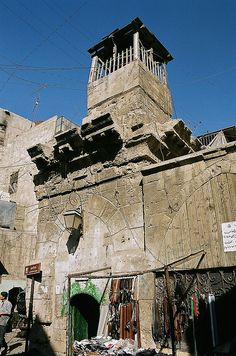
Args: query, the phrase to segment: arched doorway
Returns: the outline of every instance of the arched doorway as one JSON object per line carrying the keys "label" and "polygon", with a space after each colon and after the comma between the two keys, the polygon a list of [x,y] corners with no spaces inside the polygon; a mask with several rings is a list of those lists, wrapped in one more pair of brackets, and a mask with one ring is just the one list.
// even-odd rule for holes
{"label": "arched doorway", "polygon": [[[21,316],[26,314],[25,295],[25,294],[24,290],[20,287],[14,287],[10,289],[8,293],[8,299],[12,304],[12,313],[9,321],[7,325],[7,330],[8,332],[12,331],[12,328],[15,328],[19,323],[19,315],[22,314]],[[23,299],[21,303],[19,303],[19,296],[23,294],[22,293],[24,294],[24,304],[22,303],[23,301]],[[19,314],[14,313],[15,309],[16,306],[16,309]],[[21,310],[19,310],[19,305],[21,306]]]}
{"label": "arched doorway", "polygon": [[12,309],[13,311],[17,303],[17,297],[20,292],[22,292],[23,289],[20,287],[13,287],[13,288],[9,290],[8,295],[8,299],[12,304]]}
{"label": "arched doorway", "polygon": [[71,309],[71,317],[72,339],[79,341],[85,339],[89,339],[97,335],[97,331],[98,327],[100,312],[100,305],[97,300],[88,294],[83,293],[79,293],[72,296],[70,301]]}

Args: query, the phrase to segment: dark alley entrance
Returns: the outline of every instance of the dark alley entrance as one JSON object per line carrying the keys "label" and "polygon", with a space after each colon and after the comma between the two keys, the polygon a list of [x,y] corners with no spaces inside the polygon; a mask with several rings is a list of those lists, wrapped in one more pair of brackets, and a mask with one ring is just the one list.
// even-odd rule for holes
{"label": "dark alley entrance", "polygon": [[88,339],[97,335],[97,331],[98,327],[100,312],[100,304],[96,300],[96,299],[89,295],[84,293],[80,293],[73,296],[70,301],[71,309],[71,329],[72,333],[71,335],[73,340],[77,340],[79,341],[83,339]]}

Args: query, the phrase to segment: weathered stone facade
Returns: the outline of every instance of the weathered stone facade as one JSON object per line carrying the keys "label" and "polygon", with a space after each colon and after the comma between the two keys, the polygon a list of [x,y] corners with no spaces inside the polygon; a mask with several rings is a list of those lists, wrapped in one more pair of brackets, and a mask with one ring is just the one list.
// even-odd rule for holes
{"label": "weathered stone facade", "polygon": [[[5,124],[4,137],[1,147],[1,157],[0,164],[1,170],[0,181],[1,201],[9,204],[12,202],[16,203],[16,212],[13,218],[14,222],[10,230],[5,228],[1,229],[1,247],[4,252],[1,261],[10,275],[2,281],[2,289],[9,289],[12,287],[23,287],[27,284],[24,275],[24,267],[30,259],[32,259],[36,241],[38,210],[38,203],[34,192],[33,175],[37,173],[37,169],[31,160],[27,152],[27,148],[33,145],[37,136],[37,142],[50,140],[54,135],[55,119],[49,120],[39,126],[17,115],[1,109],[0,115]],[[54,129],[50,132],[50,127]],[[1,228],[3,222],[1,218]]]}
{"label": "weathered stone facade", "polygon": [[[156,251],[155,256],[161,260],[164,259],[164,264],[168,264],[185,256],[191,255],[199,250],[207,251],[201,265],[201,268],[226,267],[234,264],[235,253],[223,253],[223,244],[221,226],[223,222],[235,221],[236,217],[234,207],[235,191],[235,144],[229,144],[219,149],[207,149],[200,152],[173,160],[144,169],[144,190],[146,233],[146,241],[151,251]],[[180,267],[186,269],[193,268],[196,262],[187,261]]]}
{"label": "weathered stone facade", "polygon": [[[142,347],[155,347],[152,331],[153,321],[153,306],[156,295],[156,273],[163,270],[168,266],[176,271],[230,267],[235,266],[236,258],[234,252],[224,253],[221,232],[221,223],[236,220],[234,205],[235,193],[235,143],[229,143],[218,149],[208,148],[201,150],[200,142],[193,137],[183,121],[172,119],[171,96],[166,79],[165,65],[172,57],[154,36],[136,19],[124,29],[117,31],[90,50],[93,59],[88,88],[88,114],[81,126],[58,130],[58,116],[37,125],[10,113],[8,120],[2,114],[2,137],[1,165],[3,173],[0,179],[1,190],[7,196],[11,175],[18,171],[17,190],[4,200],[15,201],[17,210],[14,230],[1,228],[2,262],[9,274],[3,277],[2,283],[16,279],[22,282],[19,286],[25,285],[24,266],[41,262],[42,278],[35,286],[34,307],[35,322],[31,334],[31,346],[36,348],[44,355],[70,355],[72,340],[81,335],[81,324],[76,324],[76,307],[81,296],[91,297],[99,304],[100,316],[98,330],[107,334],[108,308],[112,278],[132,277],[134,281],[133,296],[138,301],[140,320],[140,340]],[[78,208],[82,211],[83,226],[80,231],[71,232],[66,229],[63,215],[66,211]],[[20,133],[9,126],[12,121],[22,128]],[[126,46],[131,47],[128,61]],[[163,61],[157,63],[156,52]],[[95,65],[99,60],[103,63],[101,67]],[[129,37],[124,41],[126,29]],[[142,47],[137,40],[138,35],[141,39]],[[202,253],[204,257],[198,265]]]}

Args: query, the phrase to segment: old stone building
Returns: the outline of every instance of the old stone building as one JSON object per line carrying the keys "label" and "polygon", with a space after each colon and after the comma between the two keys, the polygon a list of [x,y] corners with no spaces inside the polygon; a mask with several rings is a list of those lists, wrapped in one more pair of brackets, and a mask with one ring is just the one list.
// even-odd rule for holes
{"label": "old stone building", "polygon": [[[89,50],[92,59],[88,85],[88,113],[79,128],[62,117],[54,117],[38,125],[5,110],[1,110],[1,178],[1,237],[3,274],[1,289],[26,288],[30,295],[30,286],[24,274],[24,266],[41,263],[41,277],[35,283],[32,331],[29,344],[44,355],[72,355],[73,341],[100,335],[135,339],[142,348],[164,347],[180,354],[212,349],[232,339],[235,315],[230,313],[235,295],[235,244],[234,224],[236,217],[234,203],[236,191],[236,175],[235,130],[231,129],[232,135],[224,135],[225,140],[215,145],[193,137],[183,121],[172,118],[172,100],[168,86],[166,65],[173,59],[169,52],[138,18],[129,24],[113,32]],[[76,229],[68,229],[65,224],[65,217],[80,219]],[[10,222],[6,217],[6,208],[12,210]],[[207,331],[202,333],[201,325],[208,325]]]}

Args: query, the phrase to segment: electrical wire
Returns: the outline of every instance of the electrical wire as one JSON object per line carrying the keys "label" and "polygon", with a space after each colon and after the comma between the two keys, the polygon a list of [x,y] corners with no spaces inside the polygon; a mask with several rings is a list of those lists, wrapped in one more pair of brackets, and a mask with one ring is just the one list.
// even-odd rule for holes
{"label": "electrical wire", "polygon": [[[58,30],[62,27],[64,26],[65,19],[62,24],[58,26],[53,30],[48,34],[50,35],[44,36],[42,35],[42,31],[34,27],[29,21],[25,19],[21,16],[15,11],[10,8],[9,6],[4,3],[4,1],[1,1],[2,4],[17,18],[25,24],[32,30],[40,35],[40,37],[43,37],[43,40],[28,53],[24,58],[25,61],[33,52],[34,52],[46,42],[48,42],[50,43],[62,52],[71,59],[77,63],[79,61],[72,56],[68,52],[64,50],[64,48],[59,46],[52,41],[51,38],[54,34],[57,34]],[[70,16],[74,16],[76,14],[74,14]]]}
{"label": "electrical wire", "polygon": [[[0,70],[8,74],[9,74],[9,78],[12,77],[16,78],[18,80],[28,83],[32,85],[43,86],[49,88],[65,89],[67,90],[84,91],[86,90],[84,89],[72,87],[65,87],[58,83],[54,84],[44,83],[37,82],[27,79],[21,77],[15,74],[15,72],[10,74],[5,70],[0,68]],[[1,88],[0,91],[1,93]]]}
{"label": "electrical wire", "polygon": [[[22,64],[15,63],[10,59],[4,55],[0,53],[0,56],[4,58],[13,63],[14,64],[5,65],[7,64],[0,65],[0,70],[1,70],[7,74],[10,75],[20,81],[24,82],[24,84],[35,85],[39,86],[40,87],[47,87],[52,88],[74,90],[78,90],[83,91],[84,89],[73,87],[66,87],[61,85],[61,83],[46,83],[48,84],[36,82],[25,78],[23,78],[15,74],[16,71],[37,71],[48,72],[46,71],[52,72],[56,72],[61,71],[59,72],[68,71],[77,71],[84,68],[89,68],[87,67],[63,67],[56,68],[54,67],[39,67],[25,66]],[[72,81],[72,78],[64,77],[64,79],[68,81],[68,80]],[[83,81],[79,81],[79,84],[84,84],[84,82]],[[9,72],[13,70],[14,71],[13,73]],[[58,80],[58,73],[56,77]],[[78,80],[75,80],[77,84]]]}
{"label": "electrical wire", "polygon": [[83,69],[90,69],[90,66],[83,65],[79,66],[69,67],[48,67],[38,66],[34,66],[19,64],[6,64],[2,63],[1,65],[0,63],[0,67],[4,69],[11,70],[30,71],[44,71],[42,72],[51,71],[77,71]]}
{"label": "electrical wire", "polygon": [[31,165],[35,165],[36,164],[32,162],[28,162],[30,163],[19,164],[4,166],[0,166],[0,170],[2,167],[2,169],[5,168],[3,169],[7,168],[20,167]]}
{"label": "electrical wire", "polygon": [[[51,1],[50,4],[45,1],[46,0],[41,0],[45,5],[55,13],[59,14],[59,16],[64,16],[64,10],[59,6],[59,2],[56,3],[56,6],[52,6],[52,5]],[[86,28],[86,32],[82,32],[78,27],[73,24],[68,20],[65,21],[69,24],[69,26],[72,28],[81,35],[92,41],[94,39],[87,35],[88,30]],[[87,3],[85,2],[84,2],[83,6]]]}
{"label": "electrical wire", "polygon": [[[30,51],[29,51],[27,55],[24,56],[23,61],[24,61],[30,57],[39,47],[46,42],[50,41],[50,37],[51,38],[53,34],[57,32],[59,28],[63,27],[65,25],[65,21],[68,19],[70,19],[76,15],[80,9],[87,1],[85,1],[77,10],[73,12],[73,14],[65,18],[63,22],[53,31],[46,37],[44,37],[42,41]],[[19,15],[12,10],[2,1],[1,3],[12,13],[18,18],[22,21],[28,24],[29,27],[34,29],[35,30],[33,26],[27,21],[23,20]],[[3,91],[3,90],[12,77],[12,73],[1,87],[0,92]],[[40,32],[38,33],[42,36],[41,32],[36,29],[36,32]],[[67,55],[71,57],[67,52],[65,52],[66,54]],[[76,58],[76,63],[78,63],[77,59]],[[65,51],[62,48],[63,52]],[[73,60],[75,59],[73,58],[72,58]]]}
{"label": "electrical wire", "polygon": [[[84,52],[72,43],[68,38],[61,34],[59,34],[58,29],[59,31],[60,27],[56,29],[56,30],[51,27],[52,31],[59,37],[71,46],[71,48],[73,48],[75,49],[83,55],[87,57]],[[50,26],[49,24],[42,19],[42,17],[39,18],[39,17],[34,14],[36,13],[34,13],[20,0],[21,2],[21,6],[31,14],[34,18],[35,21],[36,17],[43,25]],[[65,54],[64,48],[63,51]],[[41,31],[40,32],[41,34]]]}

